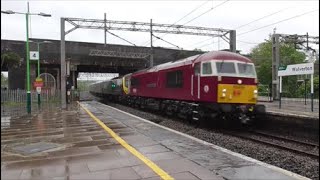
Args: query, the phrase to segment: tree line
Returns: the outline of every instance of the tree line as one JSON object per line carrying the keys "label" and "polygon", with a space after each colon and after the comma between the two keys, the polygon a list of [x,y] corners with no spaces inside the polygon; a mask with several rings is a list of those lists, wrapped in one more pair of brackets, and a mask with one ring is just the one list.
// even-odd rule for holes
{"label": "tree line", "polygon": [[[249,55],[256,65],[256,69],[260,87],[259,88],[260,92],[266,92],[269,90],[269,86],[272,82],[272,43],[271,37],[264,42],[259,44],[252,49]],[[293,98],[300,97],[304,97],[305,93],[305,82],[306,84],[306,91],[309,96],[311,89],[310,75],[301,75],[299,76],[289,76],[283,77],[283,96]],[[280,66],[284,66],[286,65],[304,63],[306,58],[305,53],[296,49],[296,45],[292,43],[288,43],[280,42],[280,49],[279,47],[280,55]],[[315,69],[314,78],[314,97],[319,98],[319,61],[317,60],[314,65]]]}

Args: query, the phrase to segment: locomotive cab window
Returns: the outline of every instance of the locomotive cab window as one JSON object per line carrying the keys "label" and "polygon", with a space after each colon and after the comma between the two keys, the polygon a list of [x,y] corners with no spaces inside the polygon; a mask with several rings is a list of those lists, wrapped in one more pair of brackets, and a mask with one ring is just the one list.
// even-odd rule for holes
{"label": "locomotive cab window", "polygon": [[205,75],[212,75],[212,69],[211,62],[206,62],[202,64],[202,74]]}
{"label": "locomotive cab window", "polygon": [[248,77],[255,77],[256,75],[255,70],[253,64],[249,64],[239,63],[237,64],[239,75],[240,75]]}
{"label": "locomotive cab window", "polygon": [[179,71],[168,72],[166,75],[166,87],[169,88],[182,88],[183,86],[183,73],[180,69]]}
{"label": "locomotive cab window", "polygon": [[235,64],[232,62],[216,62],[216,67],[218,75],[219,74],[236,74]]}

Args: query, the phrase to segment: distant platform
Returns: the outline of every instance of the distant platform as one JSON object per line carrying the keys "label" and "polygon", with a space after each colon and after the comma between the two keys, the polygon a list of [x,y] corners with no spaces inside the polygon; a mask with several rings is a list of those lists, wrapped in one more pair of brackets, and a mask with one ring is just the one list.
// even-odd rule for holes
{"label": "distant platform", "polygon": [[309,99],[305,100],[304,98],[282,98],[281,105],[281,109],[279,106],[279,100],[270,102],[268,97],[259,97],[259,104],[265,104],[267,113],[275,115],[293,117],[311,119],[315,119],[319,120],[319,101],[318,99],[314,99],[313,106],[313,110],[312,112],[311,104],[311,100]]}

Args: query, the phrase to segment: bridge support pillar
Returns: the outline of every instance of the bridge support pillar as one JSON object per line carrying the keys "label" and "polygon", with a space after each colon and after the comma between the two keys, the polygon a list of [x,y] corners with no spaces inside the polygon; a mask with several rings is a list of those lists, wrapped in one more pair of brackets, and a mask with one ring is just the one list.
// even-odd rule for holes
{"label": "bridge support pillar", "polygon": [[[14,67],[9,67],[8,70],[8,89],[26,89],[26,75],[25,68],[22,68],[26,66],[22,65],[22,67],[12,68]],[[20,78],[17,78],[18,77]]]}
{"label": "bridge support pillar", "polygon": [[37,76],[37,69],[36,64],[32,64],[34,63],[30,64],[30,78],[31,88],[30,88],[32,92],[33,88],[34,90],[33,83],[35,80]]}
{"label": "bridge support pillar", "polygon": [[54,69],[56,70],[56,89],[59,90],[60,90],[60,69],[58,68]]}
{"label": "bridge support pillar", "polygon": [[75,89],[76,87],[76,75],[75,71],[72,71],[71,75],[72,77],[72,87],[73,85]]}
{"label": "bridge support pillar", "polygon": [[79,75],[79,72],[77,71],[75,71],[75,88],[77,89],[78,88],[77,85],[77,79]]}

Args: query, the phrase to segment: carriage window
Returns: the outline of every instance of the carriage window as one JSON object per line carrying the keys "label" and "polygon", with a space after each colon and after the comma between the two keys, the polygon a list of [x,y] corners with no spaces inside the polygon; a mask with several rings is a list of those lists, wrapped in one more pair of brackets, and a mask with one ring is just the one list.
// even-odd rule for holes
{"label": "carriage window", "polygon": [[199,75],[200,73],[200,63],[199,63],[195,65],[194,68],[194,73],[195,75]]}
{"label": "carriage window", "polygon": [[240,75],[249,76],[256,76],[254,69],[254,66],[252,64],[248,64],[238,63],[237,66],[238,66],[238,70]]}
{"label": "carriage window", "polygon": [[132,78],[131,81],[131,86],[134,87],[138,87],[139,85],[139,79],[135,78]]}
{"label": "carriage window", "polygon": [[212,74],[212,70],[211,63],[209,62],[205,62],[207,63],[203,63],[202,66],[202,74],[207,75],[208,75]]}
{"label": "carriage window", "polygon": [[234,74],[236,73],[235,66],[233,62],[216,62],[216,66],[218,74],[219,73],[223,73]]}
{"label": "carriage window", "polygon": [[183,86],[183,72],[179,70],[179,71],[168,72],[166,75],[167,75],[167,80],[166,87],[171,88],[182,88]]}

